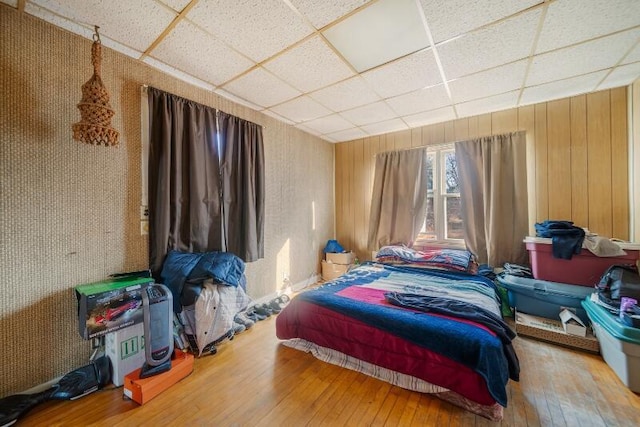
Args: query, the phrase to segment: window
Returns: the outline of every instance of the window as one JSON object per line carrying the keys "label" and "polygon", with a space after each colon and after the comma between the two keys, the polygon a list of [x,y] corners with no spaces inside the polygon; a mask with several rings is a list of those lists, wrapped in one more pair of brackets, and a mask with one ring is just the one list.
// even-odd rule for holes
{"label": "window", "polygon": [[440,241],[449,241],[453,243],[461,243],[464,237],[461,210],[461,202],[458,181],[458,172],[454,149],[452,145],[447,145],[428,150],[427,155],[428,170],[427,175],[427,210],[425,222],[419,236],[419,240]]}

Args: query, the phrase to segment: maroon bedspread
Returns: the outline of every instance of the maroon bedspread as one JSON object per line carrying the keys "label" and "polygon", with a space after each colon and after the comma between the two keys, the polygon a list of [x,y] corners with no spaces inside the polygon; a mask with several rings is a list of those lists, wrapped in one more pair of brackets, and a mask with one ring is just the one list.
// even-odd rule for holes
{"label": "maroon bedspread", "polygon": [[301,338],[327,348],[333,349],[367,362],[424,380],[430,383],[444,387],[482,405],[493,405],[497,403],[488,391],[485,380],[478,374],[469,368],[448,358],[357,320],[323,307],[298,299],[294,298],[286,309],[276,317],[276,334],[279,339]]}

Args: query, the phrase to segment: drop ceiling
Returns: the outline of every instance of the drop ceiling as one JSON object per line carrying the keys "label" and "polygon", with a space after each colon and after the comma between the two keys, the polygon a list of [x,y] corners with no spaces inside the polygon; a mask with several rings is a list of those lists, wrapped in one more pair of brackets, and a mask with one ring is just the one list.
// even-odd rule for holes
{"label": "drop ceiling", "polygon": [[99,26],[103,45],[139,60],[162,71],[292,125],[331,142],[339,142],[626,85],[640,77],[640,0],[349,0],[337,1],[315,0],[0,0],[1,2],[91,40],[94,24]]}

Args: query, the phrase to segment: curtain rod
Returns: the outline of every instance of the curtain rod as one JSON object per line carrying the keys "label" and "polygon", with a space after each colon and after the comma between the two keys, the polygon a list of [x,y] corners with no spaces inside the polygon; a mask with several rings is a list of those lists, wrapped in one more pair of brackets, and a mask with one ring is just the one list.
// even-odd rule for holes
{"label": "curtain rod", "polygon": [[491,135],[486,135],[478,137],[460,140],[455,141],[438,143],[439,144],[426,145],[415,147],[399,149],[389,150],[373,154],[373,158],[378,154],[386,153],[391,152],[400,152],[416,150],[421,149],[437,148],[445,146],[452,145],[458,142],[468,141],[472,139],[477,139],[496,136],[503,135],[510,135],[520,133],[527,133],[523,130],[518,130],[520,131],[516,131],[499,134]]}
{"label": "curtain rod", "polygon": [[[227,113],[215,107],[205,105],[206,104],[199,103],[196,101],[188,100],[193,102],[197,103],[216,110],[216,117],[220,111],[221,112],[237,117],[237,116]],[[142,84],[141,87],[141,91],[146,94],[150,86],[146,84]],[[266,129],[266,126],[256,123],[246,119],[242,119],[242,120],[246,120],[247,122],[255,124],[262,127],[264,129]],[[182,98],[187,99],[189,98],[185,98],[179,95],[172,94],[173,95],[178,96]],[[171,94],[171,93],[169,92],[163,91],[163,92]],[[163,90],[159,89],[157,89],[161,91]]]}

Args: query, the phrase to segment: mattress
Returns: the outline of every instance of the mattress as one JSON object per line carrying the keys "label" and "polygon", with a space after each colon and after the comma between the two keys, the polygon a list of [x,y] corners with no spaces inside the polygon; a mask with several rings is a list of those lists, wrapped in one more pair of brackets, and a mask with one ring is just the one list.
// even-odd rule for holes
{"label": "mattress", "polygon": [[[425,392],[429,392],[490,419],[497,420],[502,417],[502,409],[507,403],[506,385],[510,378],[517,379],[518,368],[515,353],[509,358],[510,342],[502,342],[507,338],[483,322],[457,317],[446,311],[437,311],[445,300],[447,307],[472,306],[471,319],[482,311],[499,318],[500,308],[493,283],[481,277],[464,273],[437,272],[367,263],[355,269],[338,279],[300,294],[278,315],[276,322],[276,336],[297,349],[313,348],[311,352],[330,351],[356,361],[356,366],[375,366],[374,373],[383,369],[398,375],[386,375],[383,379],[405,388]],[[393,296],[400,297],[409,296],[427,305],[410,306],[397,306]],[[407,387],[407,383],[421,382],[421,388]],[[404,381],[395,381],[400,374]]]}

